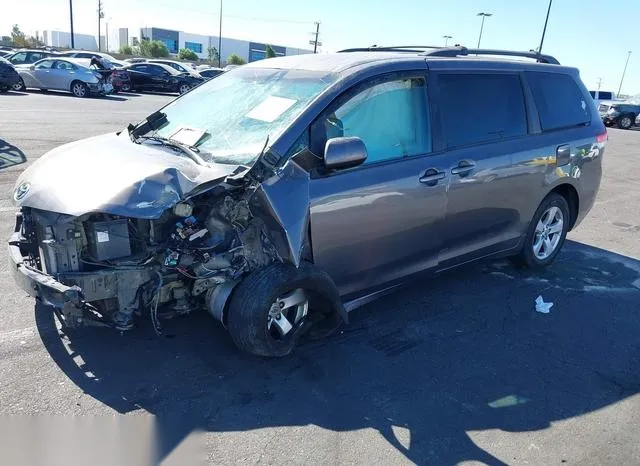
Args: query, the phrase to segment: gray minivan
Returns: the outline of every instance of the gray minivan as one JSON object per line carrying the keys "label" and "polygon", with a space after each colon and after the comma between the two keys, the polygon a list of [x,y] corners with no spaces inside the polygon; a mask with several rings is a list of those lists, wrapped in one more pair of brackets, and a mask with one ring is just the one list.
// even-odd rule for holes
{"label": "gray minivan", "polygon": [[65,325],[96,324],[128,329],[145,315],[159,334],[165,317],[204,309],[221,322],[239,348],[257,355],[283,356],[302,338],[319,338],[333,331],[351,311],[422,273],[435,273],[480,259],[509,256],[529,267],[544,268],[553,262],[567,235],[590,211],[599,188],[607,132],[576,69],[562,66],[550,55],[451,48],[394,47],[350,50],[332,54],[293,56],[259,61],[234,69],[202,85],[125,130],[60,146],[31,165],[18,179],[13,196],[20,210],[9,247],[14,277],[25,290],[55,310]]}

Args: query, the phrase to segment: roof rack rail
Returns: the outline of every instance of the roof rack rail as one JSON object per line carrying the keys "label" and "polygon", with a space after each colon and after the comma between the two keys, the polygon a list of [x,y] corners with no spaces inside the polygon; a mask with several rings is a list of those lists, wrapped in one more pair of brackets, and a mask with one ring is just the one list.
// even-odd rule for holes
{"label": "roof rack rail", "polygon": [[523,52],[494,49],[469,49],[463,46],[458,45],[451,47],[423,46],[413,45],[415,46],[394,46],[384,47],[374,46],[363,48],[356,48],[341,50],[340,52],[388,51],[419,53],[434,57],[451,57],[475,55],[487,55],[517,57],[529,58],[534,59],[539,63],[543,63],[559,65],[559,61],[553,56],[539,53],[535,51]]}
{"label": "roof rack rail", "polygon": [[500,56],[519,57],[535,59],[538,63],[543,63],[559,65],[559,61],[554,57],[550,55],[541,54],[535,51],[523,52],[506,50],[492,49],[468,49],[465,47],[452,47],[450,48],[441,48],[437,50],[426,52],[427,55],[432,56],[449,57],[475,55],[489,55]]}
{"label": "roof rack rail", "polygon": [[357,48],[353,48],[341,50],[338,53],[351,52],[381,51],[396,51],[420,53],[424,52],[431,49],[441,49],[441,46],[427,46],[421,45],[399,46],[381,46],[373,45],[369,47]]}

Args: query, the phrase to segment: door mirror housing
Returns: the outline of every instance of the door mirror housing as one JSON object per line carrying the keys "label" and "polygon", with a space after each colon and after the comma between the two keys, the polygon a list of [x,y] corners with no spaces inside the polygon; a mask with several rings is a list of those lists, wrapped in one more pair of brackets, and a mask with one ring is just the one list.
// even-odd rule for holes
{"label": "door mirror housing", "polygon": [[324,154],[324,164],[326,168],[333,169],[342,169],[355,167],[363,163],[367,157],[367,150],[363,141],[358,137],[338,137],[330,139],[326,142]]}

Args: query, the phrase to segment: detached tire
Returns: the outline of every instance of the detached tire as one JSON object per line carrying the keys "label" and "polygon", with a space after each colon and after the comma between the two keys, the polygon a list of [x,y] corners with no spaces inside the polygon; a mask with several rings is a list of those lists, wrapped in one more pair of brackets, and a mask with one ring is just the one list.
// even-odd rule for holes
{"label": "detached tire", "polygon": [[[340,318],[336,311],[340,298],[331,278],[326,273],[309,263],[303,262],[298,269],[290,264],[273,263],[247,276],[234,291],[229,304],[227,316],[227,328],[233,341],[241,350],[255,355],[269,357],[281,357],[289,354],[303,335],[314,325],[337,328]],[[304,295],[307,300],[307,312],[298,320],[294,317],[301,314],[304,304],[299,303]],[[280,318],[286,318],[289,324],[283,325],[277,317],[278,308],[283,309]],[[283,335],[283,329],[290,329]],[[296,307],[284,307],[288,306],[293,303]]]}
{"label": "detached tire", "polygon": [[556,193],[551,193],[543,200],[535,213],[529,226],[522,249],[517,256],[513,257],[515,263],[536,270],[543,270],[553,262],[563,246],[571,219],[569,205],[564,197]]}

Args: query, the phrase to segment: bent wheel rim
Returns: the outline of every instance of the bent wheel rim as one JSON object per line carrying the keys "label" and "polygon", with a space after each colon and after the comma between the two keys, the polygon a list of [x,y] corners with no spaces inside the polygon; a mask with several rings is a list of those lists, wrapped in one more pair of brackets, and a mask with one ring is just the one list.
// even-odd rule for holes
{"label": "bent wheel rim", "polygon": [[561,239],[563,231],[564,221],[562,210],[555,206],[551,206],[543,213],[536,225],[532,248],[534,256],[539,260],[547,260],[557,249]]}
{"label": "bent wheel rim", "polygon": [[303,318],[307,315],[309,306],[309,301],[305,292],[301,287],[284,294],[276,299],[269,308],[269,312],[267,324],[267,329],[274,339],[284,339],[290,334],[294,327],[301,322]]}

